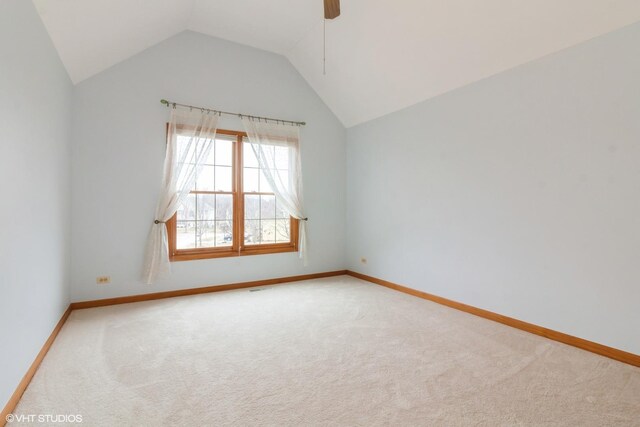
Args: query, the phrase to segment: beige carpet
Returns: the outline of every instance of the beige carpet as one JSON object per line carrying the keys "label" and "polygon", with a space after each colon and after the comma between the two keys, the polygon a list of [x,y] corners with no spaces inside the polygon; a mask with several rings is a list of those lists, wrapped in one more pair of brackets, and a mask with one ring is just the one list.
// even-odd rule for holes
{"label": "beige carpet", "polygon": [[71,315],[17,407],[16,414],[81,414],[87,426],[221,426],[228,425],[303,426],[446,425],[517,426],[521,425],[570,426],[640,426],[640,369],[346,276],[269,287],[257,292],[243,290],[75,311]]}

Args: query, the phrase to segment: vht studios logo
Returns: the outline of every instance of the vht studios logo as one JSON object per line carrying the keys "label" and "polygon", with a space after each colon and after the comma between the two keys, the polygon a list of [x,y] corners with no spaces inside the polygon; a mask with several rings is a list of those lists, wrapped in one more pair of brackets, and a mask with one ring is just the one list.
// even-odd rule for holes
{"label": "vht studios logo", "polygon": [[66,423],[70,424],[75,423],[82,423],[82,415],[70,414],[8,414],[5,419],[9,423]]}

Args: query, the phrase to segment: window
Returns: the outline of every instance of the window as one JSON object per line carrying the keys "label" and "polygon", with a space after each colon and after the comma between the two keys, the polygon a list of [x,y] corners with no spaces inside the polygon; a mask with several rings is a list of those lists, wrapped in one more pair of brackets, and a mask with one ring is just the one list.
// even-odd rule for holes
{"label": "window", "polygon": [[[278,204],[271,188],[267,182],[244,132],[220,130],[216,132],[214,144],[190,193],[175,215],[167,224],[170,257],[173,261],[297,251],[298,229],[298,220],[290,217]],[[280,176],[287,177],[289,162],[287,150],[274,147],[275,165]],[[177,136],[178,148],[187,139]]]}

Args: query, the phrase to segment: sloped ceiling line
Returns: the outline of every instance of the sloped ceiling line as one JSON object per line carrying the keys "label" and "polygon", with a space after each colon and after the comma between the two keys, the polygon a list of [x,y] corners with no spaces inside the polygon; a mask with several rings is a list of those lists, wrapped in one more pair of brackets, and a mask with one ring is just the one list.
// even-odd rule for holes
{"label": "sloped ceiling line", "polygon": [[323,6],[320,0],[136,0],[34,0],[33,1],[73,82],[78,83],[184,30],[191,30],[269,51],[286,56],[346,127],[368,121],[633,23],[640,21],[640,2],[636,0],[543,0],[515,2],[511,0],[342,0],[340,17],[327,23],[327,74],[322,73],[322,26]]}

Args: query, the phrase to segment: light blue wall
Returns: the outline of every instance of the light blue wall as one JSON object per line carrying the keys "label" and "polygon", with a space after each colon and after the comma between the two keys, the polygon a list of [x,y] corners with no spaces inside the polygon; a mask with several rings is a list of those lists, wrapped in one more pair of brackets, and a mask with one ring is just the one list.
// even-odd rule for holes
{"label": "light blue wall", "polygon": [[69,171],[72,86],[32,2],[23,0],[0,0],[0,192],[3,201],[0,216],[0,408],[6,403],[63,313],[69,302],[69,220],[70,190]]}
{"label": "light blue wall", "polygon": [[640,23],[348,130],[347,166],[348,172],[348,267],[354,270],[632,352],[640,353],[640,62]]}
{"label": "light blue wall", "polygon": [[[335,270],[344,268],[346,130],[284,57],[192,32],[183,32],[77,85],[74,97],[73,155],[73,236],[72,251],[73,301],[93,299]],[[162,97],[184,103],[252,114],[306,121],[308,125],[302,129],[302,162],[306,208],[309,217],[310,263],[305,269],[295,253],[227,258],[173,263],[173,275],[151,286],[142,284],[141,275],[145,242],[153,217],[161,179],[165,145],[165,125],[169,111],[158,102]],[[220,128],[242,129],[239,121],[222,116]],[[98,275],[111,275],[112,284],[98,286],[94,281]]]}

